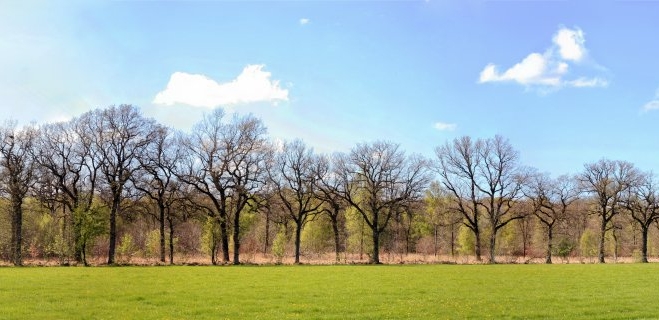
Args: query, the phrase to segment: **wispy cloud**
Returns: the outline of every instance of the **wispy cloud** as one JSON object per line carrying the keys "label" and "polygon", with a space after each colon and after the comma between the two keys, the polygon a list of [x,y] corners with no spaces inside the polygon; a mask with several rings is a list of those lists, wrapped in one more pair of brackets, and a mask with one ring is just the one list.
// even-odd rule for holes
{"label": "wispy cloud", "polygon": [[584,32],[579,28],[572,29],[561,26],[552,39],[553,44],[543,53],[531,53],[520,62],[502,72],[498,69],[497,65],[490,63],[481,71],[478,83],[501,82],[513,82],[528,87],[537,87],[555,89],[562,87],[604,87],[608,85],[608,81],[604,78],[599,76],[579,76],[575,78],[569,78],[572,67],[583,64],[588,59],[588,51],[585,46]]}
{"label": "wispy cloud", "polygon": [[271,80],[271,73],[263,70],[264,65],[247,65],[236,79],[225,83],[220,83],[204,75],[181,72],[176,72],[171,75],[169,82],[164,90],[156,94],[153,103],[163,105],[184,104],[198,107],[215,108],[213,107],[260,102],[269,102],[288,101],[288,90],[281,88],[278,80]]}
{"label": "wispy cloud", "polygon": [[453,131],[457,128],[457,124],[451,123],[439,122],[437,122],[432,126],[436,129],[440,131]]}
{"label": "wispy cloud", "polygon": [[308,18],[302,18],[299,20],[299,24],[302,25],[306,25],[310,23],[312,21]]}
{"label": "wispy cloud", "polygon": [[653,99],[645,104],[643,105],[642,110],[645,112],[647,112],[655,110],[659,110],[659,90],[658,88]]}

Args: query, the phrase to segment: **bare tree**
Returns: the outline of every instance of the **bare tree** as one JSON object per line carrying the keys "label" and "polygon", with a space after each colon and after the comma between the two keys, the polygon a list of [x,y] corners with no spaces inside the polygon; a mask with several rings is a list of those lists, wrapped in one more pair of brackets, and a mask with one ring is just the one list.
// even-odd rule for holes
{"label": "bare tree", "polygon": [[473,141],[469,136],[454,139],[452,143],[448,142],[444,145],[436,148],[437,164],[436,169],[438,172],[445,190],[447,190],[452,196],[452,209],[461,213],[464,218],[463,224],[472,231],[475,237],[475,256],[478,261],[481,261],[481,232],[479,219],[481,215],[480,209],[481,194],[478,185],[480,181],[478,175],[482,160],[481,155],[481,149],[484,148],[482,140]]}
{"label": "bare tree", "polygon": [[605,236],[607,231],[612,227],[611,222],[614,217],[620,213],[621,209],[621,204],[624,194],[631,188],[638,183],[639,172],[631,163],[624,161],[616,161],[603,159],[597,162],[586,164],[584,170],[579,176],[579,180],[584,191],[593,195],[596,206],[594,213],[600,218],[600,231],[598,255],[598,260],[601,264],[605,262]]}
{"label": "bare tree", "polygon": [[648,235],[651,224],[659,220],[659,189],[657,189],[657,181],[655,176],[651,172],[640,175],[638,183],[627,190],[622,199],[622,204],[628,211],[634,222],[636,222],[641,229],[641,262],[648,263]]}
{"label": "bare tree", "polygon": [[23,220],[23,203],[25,198],[35,179],[35,163],[31,155],[34,141],[36,137],[36,130],[29,126],[19,129],[15,121],[7,121],[0,129],[0,191],[9,196],[11,212],[11,260],[14,265],[19,266],[23,264],[22,248],[23,244],[22,226]]}
{"label": "bare tree", "polygon": [[476,240],[476,257],[480,262],[481,256],[480,229],[479,218],[482,213],[489,223],[490,233],[489,259],[491,263],[495,263],[496,238],[499,230],[512,221],[523,218],[523,211],[513,209],[522,194],[521,190],[525,175],[518,162],[519,156],[507,140],[500,136],[496,136],[492,139],[472,141],[470,137],[459,138],[436,149],[436,153],[438,160],[438,171],[444,186],[453,196],[454,209],[463,214],[465,220],[464,224],[474,233]]}
{"label": "bare tree", "polygon": [[358,144],[349,154],[341,156],[337,162],[337,167],[341,183],[341,193],[343,198],[358,211],[372,232],[373,248],[371,263],[380,264],[380,237],[394,215],[405,211],[413,202],[421,198],[424,190],[430,181],[430,176],[427,169],[427,161],[417,156],[406,157],[403,151],[399,150],[399,145],[390,142],[378,141],[373,143]]}
{"label": "bare tree", "polygon": [[313,153],[313,150],[309,148],[300,140],[284,143],[282,150],[276,154],[274,163],[270,168],[270,180],[288,216],[295,224],[295,263],[300,264],[300,255],[301,233],[303,228],[309,220],[319,212],[322,202],[317,200],[318,184],[318,176],[315,170],[317,158]]}
{"label": "bare tree", "polygon": [[341,233],[341,223],[345,221],[344,213],[348,204],[340,194],[341,181],[339,175],[336,171],[336,166],[337,156],[319,156],[317,161],[315,170],[318,177],[318,193],[317,197],[323,202],[322,212],[328,216],[331,222],[334,238],[335,256],[336,262],[340,262],[340,252],[342,251],[340,235]]}
{"label": "bare tree", "polygon": [[565,220],[569,209],[574,202],[578,199],[579,191],[576,185],[576,179],[563,175],[554,180],[545,174],[534,174],[529,179],[524,192],[533,205],[533,213],[545,228],[547,245],[546,252],[546,264],[552,264],[552,251],[554,229],[558,222]]}
{"label": "bare tree", "polygon": [[180,180],[194,187],[196,191],[207,197],[212,204],[212,209],[206,210],[219,222],[222,253],[224,262],[229,262],[229,218],[233,217],[234,264],[239,264],[240,244],[240,214],[254,197],[258,190],[265,184],[266,176],[264,168],[268,151],[267,141],[265,137],[266,129],[260,120],[252,116],[236,117],[228,124],[223,122],[224,112],[220,109],[216,109],[210,114],[205,116],[195,127],[191,135],[184,143],[187,150],[187,156],[185,168],[178,176]]}
{"label": "bare tree", "polygon": [[[175,177],[176,165],[180,158],[180,154],[176,143],[177,139],[172,135],[171,130],[165,127],[159,125],[154,128],[154,138],[148,145],[144,152],[138,159],[141,168],[132,176],[133,184],[139,191],[154,203],[157,208],[157,214],[156,218],[159,223],[159,233],[160,241],[159,245],[160,253],[160,261],[164,263],[166,259],[166,244],[165,225],[168,220],[171,228],[173,222],[172,215],[172,211],[176,202],[180,201],[177,183]],[[173,263],[172,255],[170,255],[170,263]]]}
{"label": "bare tree", "polygon": [[114,264],[117,234],[116,223],[117,216],[122,210],[121,204],[126,195],[126,187],[135,171],[139,168],[138,158],[143,155],[148,145],[154,138],[155,131],[153,130],[155,123],[152,119],[144,118],[137,108],[131,105],[120,105],[92,111],[94,121],[93,126],[95,130],[93,138],[98,163],[100,163],[100,172],[103,178],[104,190],[108,193],[110,206],[110,220],[109,237],[108,264]]}
{"label": "bare tree", "polygon": [[91,134],[90,126],[91,114],[89,113],[68,122],[46,124],[40,128],[38,137],[35,142],[34,157],[39,166],[53,177],[53,187],[60,191],[56,200],[65,207],[63,228],[71,224],[73,232],[74,259],[79,263],[83,262],[82,246],[80,244],[81,231],[83,227],[76,215],[88,211],[92,204],[97,174],[99,166],[98,159],[92,157]]}

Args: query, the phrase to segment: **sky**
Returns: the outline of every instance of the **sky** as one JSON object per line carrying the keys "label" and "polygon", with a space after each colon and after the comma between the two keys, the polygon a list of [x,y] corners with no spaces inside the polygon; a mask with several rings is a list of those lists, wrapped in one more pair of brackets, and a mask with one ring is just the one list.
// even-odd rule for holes
{"label": "sky", "polygon": [[138,106],[144,115],[186,132],[206,113],[219,106],[229,113],[252,114],[262,119],[273,139],[289,140],[300,138],[318,152],[347,152],[358,143],[386,140],[398,143],[405,152],[434,157],[434,149],[458,137],[487,138],[502,135],[520,152],[521,164],[555,175],[579,173],[585,164],[604,158],[629,161],[642,170],[659,172],[659,1],[608,0],[590,1],[458,0],[400,1],[194,1],[178,0],[66,1],[0,0],[0,118],[21,123],[65,121],[92,109],[126,103]]}

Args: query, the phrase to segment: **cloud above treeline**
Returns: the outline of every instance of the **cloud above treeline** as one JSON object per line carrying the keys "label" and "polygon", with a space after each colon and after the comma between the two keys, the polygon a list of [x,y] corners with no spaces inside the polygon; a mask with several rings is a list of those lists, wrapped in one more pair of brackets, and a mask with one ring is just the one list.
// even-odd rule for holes
{"label": "cloud above treeline", "polygon": [[560,27],[553,37],[551,46],[542,53],[532,52],[522,60],[504,71],[500,71],[498,66],[493,63],[487,64],[480,74],[478,83],[511,82],[528,87],[537,87],[545,89],[555,89],[563,87],[604,87],[608,85],[606,78],[599,76],[576,75],[574,71],[576,66],[599,71],[603,68],[589,61],[589,53],[585,45],[585,36],[583,31],[579,28]]}
{"label": "cloud above treeline", "polygon": [[457,128],[457,124],[451,123],[439,122],[437,122],[432,126],[436,129],[440,131],[453,131]]}
{"label": "cloud above treeline", "polygon": [[659,110],[659,90],[658,88],[653,99],[645,104],[642,108],[644,112]]}
{"label": "cloud above treeline", "polygon": [[202,74],[193,74],[182,72],[174,72],[164,90],[156,94],[153,103],[163,105],[183,104],[197,107],[212,108],[220,106],[228,106],[260,102],[267,102],[276,103],[280,101],[288,101],[288,90],[281,87],[279,81],[271,79],[271,73],[263,70],[266,65],[247,65],[235,79],[224,83],[220,83]]}

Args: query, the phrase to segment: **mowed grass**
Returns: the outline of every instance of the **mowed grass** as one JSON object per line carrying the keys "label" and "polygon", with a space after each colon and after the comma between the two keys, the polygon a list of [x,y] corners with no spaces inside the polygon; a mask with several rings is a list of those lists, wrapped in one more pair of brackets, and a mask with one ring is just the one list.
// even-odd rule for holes
{"label": "mowed grass", "polygon": [[417,265],[395,266],[289,266],[189,267],[185,266],[163,267],[67,267],[0,268],[0,318],[5,319],[451,319],[516,318],[605,319],[659,318],[659,264],[621,264],[615,265]]}

